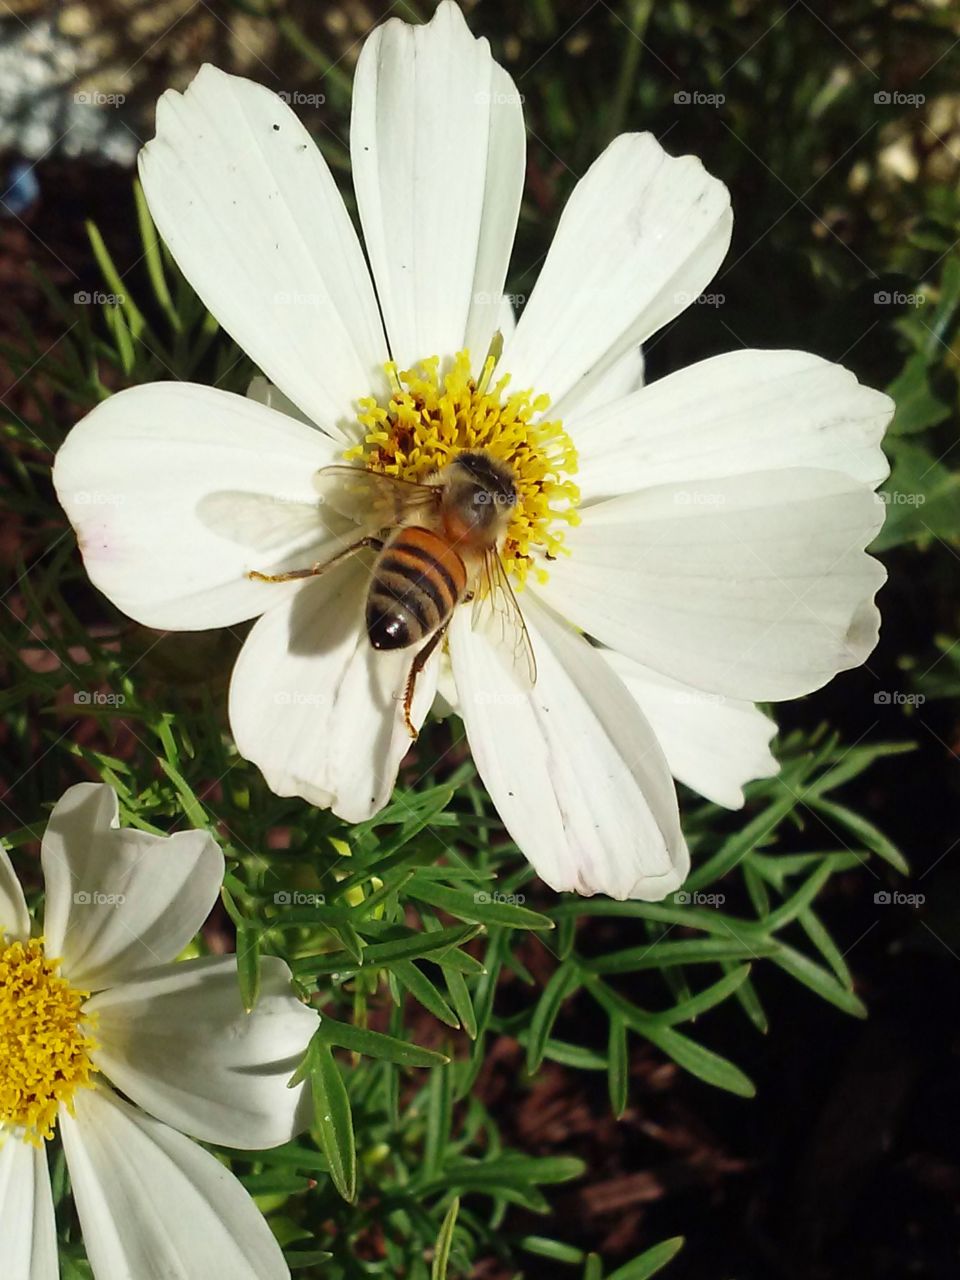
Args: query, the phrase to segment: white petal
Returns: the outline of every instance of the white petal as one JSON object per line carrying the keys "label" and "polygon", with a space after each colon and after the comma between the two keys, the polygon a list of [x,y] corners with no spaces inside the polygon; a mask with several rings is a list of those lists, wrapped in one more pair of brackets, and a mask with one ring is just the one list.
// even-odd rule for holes
{"label": "white petal", "polygon": [[875,488],[890,471],[879,442],[895,408],[888,396],[859,384],[855,376],[841,366],[803,352],[742,350],[716,356],[673,374],[569,424],[580,454],[577,481],[584,501],[657,485],[795,467],[836,470]]}
{"label": "white petal", "polygon": [[59,1273],[54,1211],[46,1151],[23,1142],[11,1134],[0,1131],[0,1274],[6,1280],[57,1280]]}
{"label": "white petal", "polygon": [[62,971],[74,985],[94,992],[175,957],[192,938],[209,913],[219,893],[224,871],[223,855],[214,839],[204,831],[184,831],[165,838],[118,825],[116,793],[108,785],[84,783],[70,787],[53,809],[42,843],[42,862],[46,891],[44,931],[46,954],[62,959]]}
{"label": "white petal", "polygon": [[712,277],[728,248],[732,223],[727,188],[709,175],[695,157],[670,158],[651,134],[631,134],[617,137],[587,171],[570,196],[536,285],[503,356],[502,368],[511,372],[513,388],[531,388],[550,395],[554,411],[562,418],[566,412],[565,397],[585,379],[588,385],[692,302]]}
{"label": "white petal", "polygon": [[613,650],[601,651],[637,702],[660,743],[674,777],[713,802],[735,810],[744,804],[743,786],[754,779],[775,776],[780,766],[768,747],[778,726],[752,703],[698,690],[662,675]]}
{"label": "white petal", "polygon": [[862,663],[876,644],[880,617],[871,600],[886,577],[882,565],[862,552],[881,526],[885,507],[868,488],[839,473],[795,468],[683,485],[665,485],[583,508],[582,523],[566,536],[570,552],[553,563],[542,594],[553,607],[595,638],[656,670],[703,690],[752,701],[790,699],[818,688],[839,672]]}
{"label": "white petal", "polygon": [[379,384],[386,350],[372,285],[354,228],[324,159],[293,111],[266,87],[204,65],[183,95],[168,89],[157,105],[157,136],[140,152],[140,174],[150,211],[160,233],[191,285],[212,313],[272,382],[281,388],[311,420],[331,430],[350,430],[357,399]]}
{"label": "white petal", "polygon": [[260,374],[251,379],[245,394],[249,398],[272,409],[310,425],[310,421],[297,407],[292,400]]}
{"label": "white petal", "polygon": [[[600,368],[596,375],[585,379],[565,397],[563,404],[565,424],[570,431],[576,444],[580,447],[580,425],[582,420],[605,406],[618,402],[644,386],[645,362],[643,350],[640,346],[630,349],[607,368]],[[579,485],[580,476],[578,469],[577,480]],[[548,410],[547,417],[552,416]]]}
{"label": "white petal", "polygon": [[[265,614],[250,631],[236,664],[231,682],[229,712],[231,727],[240,753],[259,767],[271,789],[278,795],[298,795],[319,807],[329,807],[348,822],[361,821],[381,809],[390,796],[400,762],[412,744],[399,709],[414,650],[375,652],[367,638],[363,616],[370,568],[357,562],[338,566]],[[413,721],[419,728],[436,693],[436,658],[421,672],[413,707]]]}
{"label": "white petal", "polygon": [[483,359],[498,321],[501,297],[518,215],[525,166],[525,137],[520,96],[508,74],[491,57],[487,41],[473,38],[457,5],[443,0],[430,23],[413,27],[394,18],[376,29],[365,44],[356,71],[350,139],[354,181],[362,226],[393,355],[403,369],[430,355],[448,356],[468,345],[477,363]]}
{"label": "white petal", "polygon": [[319,1018],[292,994],[288,966],[275,956],[262,957],[260,997],[252,1013],[245,1013],[240,997],[235,956],[228,955],[163,966],[90,999],[84,1009],[97,1017],[95,1062],[109,1080],[146,1111],[179,1130],[203,1140],[246,1149],[265,1149],[287,1141],[310,1124],[309,1099],[302,1086],[288,1090],[287,1084],[304,1055]]}
{"label": "white petal", "polygon": [[74,1117],[61,1108],[60,1128],[85,1247],[97,1280],[211,1280],[216,1276],[235,1280],[289,1280],[289,1272],[278,1243],[249,1195],[231,1172],[196,1143],[132,1107],[104,1088],[77,1091]]}
{"label": "white petal", "polygon": [[97,407],[70,432],[55,461],[54,480],[60,502],[75,527],[89,577],[121,610],[145,625],[178,631],[228,625],[257,615],[291,589],[288,584],[264,584],[247,579],[248,571],[277,572],[322,560],[322,545],[334,535],[321,509],[312,477],[319,468],[340,460],[341,448],[324,434],[245,397],[193,384],[157,383],[119,392]]}
{"label": "white petal", "polygon": [[590,894],[600,892],[618,899],[660,900],[683,882],[690,864],[680,827],[675,790],[665,758],[648,724],[600,653],[525,593],[521,602],[537,658],[538,676],[533,689],[524,689],[511,676],[487,633],[472,629],[469,610],[459,610],[452,625],[451,652],[461,711],[476,766],[510,835],[551,888]]}
{"label": "white petal", "polygon": [[30,937],[30,918],[23,891],[6,851],[0,845],[0,946],[6,937],[10,941],[23,941]]}

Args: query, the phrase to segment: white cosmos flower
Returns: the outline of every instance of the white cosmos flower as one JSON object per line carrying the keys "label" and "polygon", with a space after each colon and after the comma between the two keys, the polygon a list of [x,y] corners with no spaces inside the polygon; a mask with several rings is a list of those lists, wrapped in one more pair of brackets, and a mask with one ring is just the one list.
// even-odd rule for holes
{"label": "white cosmos flower", "polygon": [[116,794],[106,785],[80,784],[69,789],[54,808],[42,844],[45,903],[44,937],[31,939],[27,904],[6,852],[0,847],[0,1274],[7,1280],[55,1280],[59,1274],[52,1194],[44,1142],[59,1128],[88,1257],[98,1280],[143,1280],[147,1275],[192,1280],[228,1275],[234,1280],[288,1280],[289,1272],[274,1236],[244,1188],[228,1169],[185,1135],[238,1148],[262,1149],[286,1142],[310,1122],[304,1087],[286,1088],[316,1026],[317,1017],[292,995],[288,967],[277,958],[264,958],[261,995],[252,1014],[242,1009],[233,955],[171,963],[200,927],[216,900],[224,873],[223,855],[210,835],[195,830],[163,838],[118,826]]}
{"label": "white cosmos flower", "polygon": [[[373,652],[362,627],[367,565],[355,561],[304,584],[251,582],[248,571],[278,572],[328,559],[344,531],[324,521],[313,479],[318,468],[350,459],[418,480],[465,444],[485,446],[513,466],[522,494],[503,557],[516,580],[540,671],[533,690],[521,689],[468,608],[457,609],[446,640],[457,701],[478,769],[510,833],[551,887],[657,900],[678,887],[689,869],[671,773],[723,804],[740,805],[744,781],[776,771],[768,745],[775,727],[752,703],[801,696],[863,661],[875,644],[879,618],[872,601],[885,573],[864,551],[883,519],[873,489],[888,472],[878,445],[893,405],[842,368],[803,352],[737,350],[642,387],[640,345],[703,291],[726,253],[732,226],[728,192],[694,157],[671,158],[648,133],[617,137],[577,183],[527,305],[515,326],[501,304],[524,178],[525,136],[520,95],[449,0],[424,27],[390,20],[368,38],[356,70],[350,140],[355,189],[369,265],[323,157],[293,113],[267,88],[204,66],[185,94],[165,93],[157,108],[157,135],[139,157],[144,190],[161,235],[202,300],[265,374],[249,399],[203,386],[165,383],[115,394],[75,428],[57,458],[55,480],[93,580],[125,613],[154,628],[197,629],[257,618],[233,674],[229,715],[238,746],[279,794],[296,794],[355,822],[385,804],[410,741],[396,707],[412,654]],[[506,340],[491,386],[508,374],[510,387],[481,406],[476,383],[496,329]],[[413,718],[420,724],[435,698],[440,654],[420,677]]]}

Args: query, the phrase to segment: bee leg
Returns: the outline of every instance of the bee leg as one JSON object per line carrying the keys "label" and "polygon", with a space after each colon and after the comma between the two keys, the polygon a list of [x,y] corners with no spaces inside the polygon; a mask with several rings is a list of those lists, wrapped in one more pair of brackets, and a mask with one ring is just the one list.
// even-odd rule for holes
{"label": "bee leg", "polygon": [[277,583],[307,578],[321,575],[329,569],[362,549],[371,548],[377,551],[381,550],[384,544],[382,539],[366,535],[325,562],[316,564],[310,567],[273,574],[267,574],[257,571],[249,571],[246,575],[249,579],[262,582]]}
{"label": "bee leg", "polygon": [[412,721],[412,703],[415,691],[417,678],[446,632],[448,623],[438,628],[414,657],[406,683],[403,702],[403,712],[405,724],[412,740],[416,741],[418,737],[418,731]]}

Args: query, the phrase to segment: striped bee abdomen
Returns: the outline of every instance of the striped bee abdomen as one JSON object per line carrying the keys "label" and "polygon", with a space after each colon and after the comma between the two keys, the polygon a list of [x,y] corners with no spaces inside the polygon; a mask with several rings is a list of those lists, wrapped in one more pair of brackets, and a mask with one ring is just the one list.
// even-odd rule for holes
{"label": "striped bee abdomen", "polygon": [[446,540],[429,529],[417,526],[409,526],[397,530],[380,552],[375,564],[366,606],[366,626],[371,643],[375,649],[399,649],[418,642],[446,621],[466,590],[467,574],[462,559]]}

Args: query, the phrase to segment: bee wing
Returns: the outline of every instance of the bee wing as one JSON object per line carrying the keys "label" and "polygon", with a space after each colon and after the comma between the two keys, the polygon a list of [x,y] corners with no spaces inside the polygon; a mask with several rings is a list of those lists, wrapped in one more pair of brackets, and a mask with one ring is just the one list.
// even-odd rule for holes
{"label": "bee wing", "polygon": [[537,676],[537,665],[532,643],[508,575],[496,550],[491,548],[485,552],[481,567],[481,578],[473,607],[472,621],[476,628],[491,626],[493,636],[502,646],[514,673],[529,686],[535,684]]}
{"label": "bee wing", "polygon": [[373,532],[404,524],[414,517],[425,514],[439,505],[441,494],[436,486],[418,484],[373,471],[347,465],[323,467],[314,478],[322,503]]}

